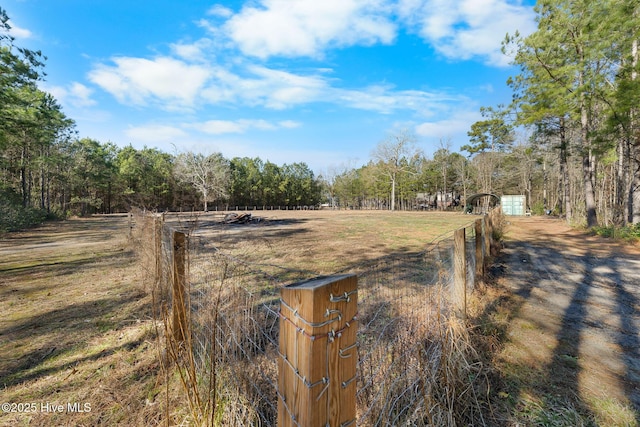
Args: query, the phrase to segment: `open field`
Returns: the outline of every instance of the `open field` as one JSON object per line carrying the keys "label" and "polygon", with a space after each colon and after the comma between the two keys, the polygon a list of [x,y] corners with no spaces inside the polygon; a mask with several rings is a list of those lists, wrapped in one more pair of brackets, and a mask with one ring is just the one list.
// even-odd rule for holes
{"label": "open field", "polygon": [[[197,234],[207,248],[215,247],[233,255],[237,255],[250,262],[257,262],[295,269],[300,269],[319,274],[331,274],[357,264],[394,253],[418,252],[423,251],[433,242],[443,238],[451,237],[453,230],[470,224],[476,217],[449,212],[403,212],[371,211],[342,211],[322,210],[318,211],[255,211],[253,216],[260,217],[262,221],[244,225],[219,225],[221,215],[211,214],[198,216]],[[179,224],[170,215],[167,223]]]}
{"label": "open field", "polygon": [[[0,320],[0,401],[16,404],[7,411],[0,412],[0,425],[155,425],[168,419],[171,424],[179,424],[188,417],[177,380],[174,376],[164,377],[159,359],[150,293],[128,240],[129,230],[126,217],[96,217],[47,224],[37,229],[5,236],[0,240],[0,300],[3,310]],[[200,237],[202,244],[224,248],[249,261],[320,273],[333,273],[359,263],[396,252],[422,251],[431,241],[475,219],[457,213],[349,211],[266,211],[255,213],[266,220],[256,224],[220,226],[213,222],[220,216],[200,215],[197,221],[204,227]],[[169,392],[169,416],[166,412],[167,388]]]}

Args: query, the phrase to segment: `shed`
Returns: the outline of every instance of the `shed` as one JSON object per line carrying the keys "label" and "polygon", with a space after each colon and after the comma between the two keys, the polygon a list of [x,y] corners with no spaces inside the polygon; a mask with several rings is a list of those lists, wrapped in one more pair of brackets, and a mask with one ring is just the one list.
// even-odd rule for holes
{"label": "shed", "polygon": [[501,204],[502,210],[505,215],[517,216],[520,215],[520,216],[525,215],[526,198],[525,195],[502,195],[501,198]]}
{"label": "shed", "polygon": [[466,199],[465,208],[465,213],[485,214],[491,209],[499,203],[497,202],[501,199],[497,195],[489,193],[478,193],[470,196]]}

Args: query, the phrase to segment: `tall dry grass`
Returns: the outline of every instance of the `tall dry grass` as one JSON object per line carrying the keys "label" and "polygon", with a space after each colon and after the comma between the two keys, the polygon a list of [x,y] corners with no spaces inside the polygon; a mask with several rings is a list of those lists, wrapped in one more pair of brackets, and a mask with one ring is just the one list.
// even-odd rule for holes
{"label": "tall dry grass", "polygon": [[[430,253],[381,259],[358,267],[363,273],[359,289],[358,380],[358,425],[367,426],[397,425],[437,426],[486,425],[483,416],[487,411],[488,369],[475,349],[467,324],[453,317],[449,309],[449,292],[452,256],[445,242]],[[187,328],[184,341],[175,341],[170,329],[169,309],[171,304],[162,278],[156,278],[155,284],[157,297],[154,302],[166,328],[157,335],[162,337],[161,352],[166,368],[165,374],[179,377],[185,404],[189,409],[188,423],[195,425],[275,425],[277,412],[278,309],[280,280],[272,271],[265,273],[260,267],[214,249],[199,247],[194,237],[190,254]],[[148,258],[149,270],[169,272],[157,268],[153,257]],[[163,247],[170,245],[164,238]]]}

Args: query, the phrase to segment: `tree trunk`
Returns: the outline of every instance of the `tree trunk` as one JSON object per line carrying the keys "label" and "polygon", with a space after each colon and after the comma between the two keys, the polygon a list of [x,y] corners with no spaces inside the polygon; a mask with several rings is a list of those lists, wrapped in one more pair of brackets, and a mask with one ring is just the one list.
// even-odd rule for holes
{"label": "tree trunk", "polygon": [[[598,225],[595,196],[594,180],[594,164],[593,157],[590,145],[588,132],[589,122],[588,110],[585,93],[583,93],[580,100],[581,120],[580,140],[582,152],[582,169],[583,187],[585,199],[585,207],[587,223],[587,227],[594,227]],[[583,86],[583,77],[581,72],[580,79],[580,85]]]}
{"label": "tree trunk", "polygon": [[614,224],[618,226],[623,226],[627,224],[627,212],[629,212],[628,199],[629,190],[628,186],[629,178],[629,141],[627,135],[623,138],[620,138],[617,145],[617,152],[618,158],[617,163],[615,189],[615,205],[613,209]]}
{"label": "tree trunk", "polygon": [[23,207],[27,207],[29,205],[30,197],[28,186],[27,170],[26,166],[27,160],[27,151],[26,146],[23,146],[21,153],[21,160],[20,175],[22,195],[22,201]]}
{"label": "tree trunk", "polygon": [[560,122],[559,136],[560,138],[560,159],[561,191],[559,192],[562,196],[564,203],[559,206],[564,210],[566,222],[571,223],[573,214],[572,209],[570,182],[568,163],[568,149],[566,137],[565,120],[561,117]]}
{"label": "tree trunk", "polygon": [[[629,166],[631,175],[630,180],[628,202],[629,222],[633,224],[640,224],[640,130],[635,122],[636,118],[634,115],[635,111],[633,108],[631,111],[631,119],[629,153]],[[636,69],[639,55],[638,50],[638,40],[633,40],[632,45],[632,80],[637,80],[637,73]]]}
{"label": "tree trunk", "polygon": [[640,141],[636,137],[635,144],[631,147],[632,159],[632,171],[633,173],[630,187],[629,196],[630,215],[629,222],[633,224],[640,224]]}
{"label": "tree trunk", "polygon": [[548,198],[547,193],[547,189],[548,181],[546,167],[546,160],[547,159],[543,158],[543,200],[542,198],[544,214],[545,213],[546,215],[547,209],[547,200]]}
{"label": "tree trunk", "polygon": [[391,179],[392,183],[391,196],[391,204],[390,202],[391,207],[391,211],[394,211],[395,209],[395,195],[396,179],[395,174],[394,174]]}
{"label": "tree trunk", "polygon": [[593,181],[594,171],[593,172],[594,164],[591,152],[589,151],[583,155],[582,163],[583,183],[585,202],[587,225],[587,227],[594,227],[598,225],[595,197],[595,190]]}
{"label": "tree trunk", "polygon": [[40,207],[43,211],[46,207],[45,201],[46,191],[45,176],[45,172],[44,161],[41,165],[40,172]]}

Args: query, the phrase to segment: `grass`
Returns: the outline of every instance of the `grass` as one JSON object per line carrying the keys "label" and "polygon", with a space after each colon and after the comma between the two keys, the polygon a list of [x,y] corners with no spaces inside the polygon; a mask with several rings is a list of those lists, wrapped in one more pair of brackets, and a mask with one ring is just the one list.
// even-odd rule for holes
{"label": "grass", "polygon": [[[86,413],[32,414],[0,413],[0,425],[120,425],[193,424],[193,417],[181,392],[181,377],[177,371],[165,369],[167,359],[158,343],[163,334],[162,326],[154,322],[153,305],[148,271],[139,269],[138,256],[129,245],[127,218],[96,217],[48,223],[31,231],[7,234],[0,241],[0,300],[4,310],[0,325],[0,377],[3,400],[13,402],[90,403],[91,411]],[[259,212],[269,218],[266,226],[205,227],[199,235],[204,248],[218,247],[249,262],[264,264],[266,270],[277,272],[284,281],[309,275],[333,273],[351,266],[383,258],[395,253],[410,253],[424,250],[430,242],[476,218],[453,213],[419,212],[291,212]],[[441,416],[467,398],[482,399],[468,388],[468,381],[482,379],[473,351],[460,328],[449,330],[445,323],[438,335],[451,337],[450,343],[460,356],[443,360],[439,374],[448,379],[439,406],[450,405]],[[225,413],[234,412],[243,420],[255,418],[255,402],[222,393],[218,401]],[[282,269],[274,266],[303,270],[303,273],[282,274]],[[461,413],[461,419],[471,419],[473,413]],[[460,375],[462,382],[456,382],[454,375]]]}
{"label": "grass", "polygon": [[628,405],[624,405],[614,399],[606,398],[592,399],[589,403],[594,413],[597,424],[602,426],[621,427],[636,427],[640,424],[637,419],[637,413]]}
{"label": "grass", "polygon": [[135,255],[128,246],[126,220],[121,218],[93,218],[50,223],[29,231],[7,234],[0,242],[0,302],[4,305],[0,324],[0,385],[3,402],[27,402],[60,404],[87,403],[92,411],[81,413],[49,413],[39,410],[33,413],[0,412],[0,425],[141,425],[162,419],[166,398],[157,358],[155,330],[150,312],[151,299],[139,280],[141,276]]}
{"label": "grass", "polygon": [[636,224],[623,227],[613,225],[609,226],[599,226],[591,228],[591,232],[596,235],[609,238],[618,239],[634,243],[640,242],[640,224]]}
{"label": "grass", "polygon": [[[165,369],[166,357],[157,345],[160,335],[153,319],[147,272],[141,270],[126,238],[128,227],[126,220],[96,218],[47,224],[33,231],[7,235],[0,243],[0,301],[4,309],[0,324],[0,374],[3,400],[13,402],[90,402],[91,412],[83,414],[24,414],[0,413],[0,425],[143,425],[170,424],[194,425],[194,417],[183,396],[179,371]],[[472,328],[443,320],[422,341],[424,352],[414,361],[438,369],[424,369],[420,383],[439,384],[424,402],[429,411],[421,420],[430,420],[433,425],[556,426],[638,426],[637,414],[631,407],[613,399],[602,398],[576,403],[575,396],[563,393],[562,382],[549,377],[548,372],[514,352],[505,352],[520,300],[498,284],[490,283],[480,295],[474,296],[470,316]],[[420,252],[434,239],[476,218],[457,214],[426,213],[344,212],[259,212],[270,218],[266,226],[205,226],[198,236],[204,249],[219,248],[279,275],[285,282],[310,274],[329,274],[359,263],[385,259],[389,254]],[[242,396],[220,393],[214,421],[222,423],[223,414],[236,413],[236,423],[256,421],[256,402]],[[573,369],[582,362],[571,354],[559,353],[554,376],[562,379],[562,369]],[[405,342],[390,342],[393,358],[409,347]],[[537,323],[524,321],[520,325],[526,332],[539,332]],[[286,274],[277,266],[303,270]],[[219,382],[231,381],[228,373],[222,373]],[[397,373],[407,370],[396,362]],[[435,353],[441,356],[433,366]]]}
{"label": "grass", "polygon": [[238,227],[234,226],[203,228],[196,234],[207,243],[207,247],[214,246],[226,252],[251,262],[269,264],[321,274],[331,274],[351,266],[395,253],[419,252],[425,250],[431,242],[473,221],[474,217],[450,212],[399,212],[377,211],[285,211],[281,212],[259,212],[268,218],[264,225]]}
{"label": "grass", "polygon": [[[361,271],[359,296],[367,295],[358,307],[360,322],[368,326],[360,336],[363,361],[359,369],[372,377],[371,384],[360,390],[359,407],[361,422],[395,425],[401,421],[418,425],[462,425],[482,418],[483,397],[486,393],[486,378],[463,325],[440,315],[442,297],[436,288],[428,295],[427,281],[418,280],[421,271],[437,279],[438,273],[421,257],[402,257],[423,251],[435,240],[476,219],[459,214],[367,212],[286,212],[257,225],[233,226],[211,225],[206,216],[199,219],[205,226],[191,236],[198,250],[190,254],[192,283],[216,283],[217,277],[226,277],[223,287],[203,290],[215,296],[206,300],[215,302],[222,288],[225,311],[219,314],[225,319],[223,336],[232,343],[230,348],[218,348],[223,354],[224,367],[214,372],[217,386],[212,385],[206,369],[194,372],[194,361],[180,354],[178,345],[172,345],[171,358],[178,366],[193,419],[222,419],[231,426],[258,416],[270,418],[262,400],[274,401],[273,386],[267,386],[265,394],[255,393],[256,381],[261,375],[255,368],[272,373],[275,369],[274,356],[266,350],[244,345],[243,325],[256,320],[255,307],[272,294],[260,292],[261,296],[248,305],[242,296],[247,290],[256,291],[254,269],[264,272],[269,278],[263,286],[273,286],[322,274],[330,274],[339,271]],[[197,319],[199,312],[192,315],[196,330],[211,323],[215,324],[215,319]],[[216,413],[212,413],[208,399],[214,391],[218,395]],[[253,313],[238,325],[231,319]],[[235,392],[223,386],[228,380],[234,384]],[[203,312],[218,313],[213,306]],[[247,393],[236,395],[238,387]]]}

